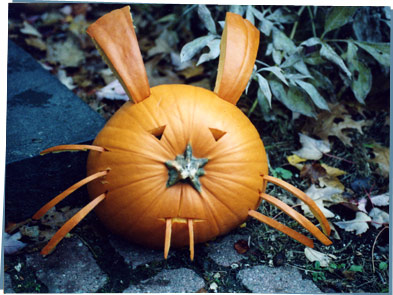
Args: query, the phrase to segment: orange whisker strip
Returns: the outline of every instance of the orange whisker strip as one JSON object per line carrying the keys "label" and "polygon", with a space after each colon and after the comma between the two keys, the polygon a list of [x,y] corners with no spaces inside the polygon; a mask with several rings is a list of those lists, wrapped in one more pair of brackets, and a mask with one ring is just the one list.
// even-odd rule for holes
{"label": "orange whisker strip", "polygon": [[312,214],[316,217],[319,222],[324,233],[329,236],[331,232],[331,229],[329,224],[326,218],[319,208],[312,199],[303,192],[295,187],[284,181],[280,179],[271,176],[265,175],[264,174],[263,178],[268,181],[286,190],[291,193],[305,203],[309,207]]}
{"label": "orange whisker strip", "polygon": [[84,151],[91,150],[93,151],[104,152],[108,150],[104,148],[99,146],[89,145],[58,145],[60,146],[56,146],[46,149],[45,150],[40,152],[40,155],[44,155],[50,153],[68,152],[71,151]]}
{"label": "orange whisker strip", "polygon": [[267,194],[263,193],[260,197],[268,202],[273,205],[280,209],[286,214],[295,220],[308,231],[325,245],[329,245],[333,243],[314,225],[314,224],[305,217],[292,208],[288,205],[280,200]]}
{"label": "orange whisker strip", "polygon": [[194,257],[194,234],[193,225],[193,221],[192,219],[188,219],[189,238],[190,256],[191,261],[193,261]]}
{"label": "orange whisker strip", "polygon": [[166,221],[165,242],[164,247],[164,258],[167,259],[170,247],[171,240],[172,228],[172,220],[171,218],[167,218]]}
{"label": "orange whisker strip", "polygon": [[41,251],[41,255],[49,255],[56,246],[64,237],[68,233],[91,211],[102,201],[105,199],[106,195],[105,192],[94,199],[79,211],[62,226],[54,235],[45,247]]}
{"label": "orange whisker strip", "polygon": [[313,241],[305,236],[294,230],[277,221],[262,214],[254,210],[248,210],[248,215],[256,219],[261,222],[266,224],[282,232],[292,238],[296,240],[306,246],[312,248],[314,247]]}
{"label": "orange whisker strip", "polygon": [[98,172],[87,177],[76,183],[54,198],[37,211],[32,218],[36,220],[42,218],[40,217],[44,216],[47,211],[56,205],[66,197],[79,188],[85,184],[86,184],[98,178],[105,176],[108,172],[107,170],[99,172]]}

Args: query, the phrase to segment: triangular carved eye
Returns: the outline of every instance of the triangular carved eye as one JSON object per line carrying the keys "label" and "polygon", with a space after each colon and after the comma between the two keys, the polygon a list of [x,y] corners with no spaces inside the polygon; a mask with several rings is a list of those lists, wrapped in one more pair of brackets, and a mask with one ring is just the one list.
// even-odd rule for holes
{"label": "triangular carved eye", "polygon": [[213,136],[216,141],[217,141],[223,137],[227,132],[217,129],[213,128],[209,128],[209,129]]}
{"label": "triangular carved eye", "polygon": [[148,132],[155,136],[158,140],[161,140],[163,134],[166,127],[166,125],[165,125],[149,130]]}

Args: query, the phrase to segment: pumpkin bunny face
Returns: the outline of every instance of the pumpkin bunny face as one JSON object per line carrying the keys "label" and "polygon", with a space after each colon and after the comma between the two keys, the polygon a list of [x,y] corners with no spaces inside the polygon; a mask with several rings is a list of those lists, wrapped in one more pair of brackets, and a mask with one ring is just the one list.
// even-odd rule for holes
{"label": "pumpkin bunny face", "polygon": [[[105,147],[109,151],[104,153],[90,152],[88,162],[88,175],[111,168],[104,180],[96,180],[88,185],[91,198],[108,191],[106,198],[97,208],[96,212],[110,229],[135,242],[158,247],[164,245],[165,219],[172,218],[177,227],[172,229],[172,244],[176,246],[188,244],[187,219],[193,219],[195,242],[204,242],[227,232],[242,223],[247,218],[249,209],[256,209],[260,201],[260,191],[263,185],[262,175],[267,175],[267,164],[263,144],[256,129],[244,114],[236,107],[220,98],[212,92],[204,89],[185,85],[163,85],[152,88],[150,97],[137,104],[126,104],[115,114],[96,138],[94,145]],[[185,154],[186,146],[190,146],[193,158],[205,159],[202,175],[196,176],[200,185],[192,185],[191,176],[169,185],[170,172],[178,173],[165,163]],[[153,134],[158,129],[161,134]]]}
{"label": "pumpkin bunny face", "polygon": [[96,138],[93,145],[67,145],[50,148],[41,153],[70,150],[90,150],[87,165],[87,177],[60,194],[40,209],[33,217],[37,219],[80,186],[87,184],[91,201],[65,224],[53,237],[41,253],[47,255],[64,236],[87,214],[94,208],[101,221],[112,231],[133,242],[152,247],[163,247],[166,259],[171,245],[176,247],[189,245],[191,260],[194,256],[194,243],[204,242],[226,233],[241,224],[250,216],[283,232],[309,247],[314,247],[311,239],[256,211],[262,200],[273,204],[297,221],[323,243],[327,245],[332,242],[305,217],[281,201],[265,193],[267,181],[271,182],[289,191],[308,205],[320,224],[324,233],[329,235],[330,229],[328,222],[314,202],[304,193],[282,180],[269,176],[266,154],[258,132],[246,116],[235,105],[248,82],[256,58],[259,41],[259,31],[249,22],[236,14],[228,13],[221,42],[221,53],[214,92],[193,86],[181,85],[163,85],[150,88],[128,6],[109,13],[90,26],[87,31],[105,60],[118,78],[133,102],[125,103],[108,122]]}

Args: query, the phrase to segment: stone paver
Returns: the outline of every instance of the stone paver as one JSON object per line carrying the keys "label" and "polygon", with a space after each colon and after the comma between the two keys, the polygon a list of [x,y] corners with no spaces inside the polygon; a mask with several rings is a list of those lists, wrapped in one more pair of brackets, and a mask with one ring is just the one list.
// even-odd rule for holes
{"label": "stone paver", "polygon": [[274,268],[263,265],[257,266],[239,271],[237,277],[245,287],[254,293],[306,293],[310,294],[321,293],[321,290],[315,286],[311,280],[303,280],[301,274],[297,269],[289,267],[278,267]]}
{"label": "stone paver", "polygon": [[26,263],[34,269],[36,274],[40,281],[44,283],[48,288],[49,293],[88,293],[95,292],[104,285],[107,280],[107,276],[98,266],[92,255],[84,244],[77,237],[67,238],[62,240],[53,253],[44,258],[38,253],[26,255]]}
{"label": "stone paver", "polygon": [[228,267],[235,263],[237,263],[246,257],[240,254],[234,249],[234,245],[237,241],[242,240],[247,240],[249,236],[241,235],[228,235],[218,242],[214,241],[215,242],[209,242],[208,256],[218,264],[222,266]]}
{"label": "stone paver", "polygon": [[112,236],[110,240],[111,245],[113,246],[124,259],[127,264],[131,265],[134,270],[137,266],[152,262],[153,261],[159,261],[164,259],[163,251],[153,250],[148,248],[135,245],[127,241],[114,236]]}
{"label": "stone paver", "polygon": [[159,273],[155,276],[149,279],[145,280],[139,284],[134,286],[131,286],[122,293],[194,293],[196,292],[205,286],[204,280],[193,271],[184,267],[179,269],[169,270],[164,270]]}
{"label": "stone paver", "polygon": [[10,275],[6,273],[4,273],[4,293],[15,293],[15,292],[12,287],[12,280]]}

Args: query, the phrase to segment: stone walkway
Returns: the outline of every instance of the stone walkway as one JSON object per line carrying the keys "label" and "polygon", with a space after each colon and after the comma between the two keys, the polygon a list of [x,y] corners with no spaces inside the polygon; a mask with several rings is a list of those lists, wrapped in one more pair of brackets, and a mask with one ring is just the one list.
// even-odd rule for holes
{"label": "stone walkway", "polygon": [[[162,251],[152,250],[129,244],[116,238],[110,242],[118,252],[128,266],[130,273],[137,267],[144,269],[155,263],[159,265],[160,269],[147,278],[138,281],[131,278],[129,285],[124,288],[123,293],[169,293],[220,292],[220,285],[226,273],[235,270],[237,283],[244,288],[244,292],[263,293],[322,293],[311,280],[303,280],[300,272],[296,269],[288,266],[278,267],[272,267],[265,265],[250,266],[246,262],[248,257],[237,253],[233,246],[238,239],[247,239],[247,236],[231,234],[204,245],[207,255],[206,259],[216,264],[217,272],[212,274],[213,281],[205,275],[203,269],[197,271],[184,266],[172,269],[167,266],[164,261]],[[27,267],[33,270],[36,277],[47,288],[49,293],[94,293],[103,289],[110,279],[105,271],[100,268],[100,263],[95,258],[87,246],[76,235],[63,240],[52,254],[44,258],[37,252],[24,255],[24,260],[19,267]],[[5,293],[13,293],[15,288],[10,275],[5,273]],[[174,259],[180,250],[171,250],[168,260]]]}

